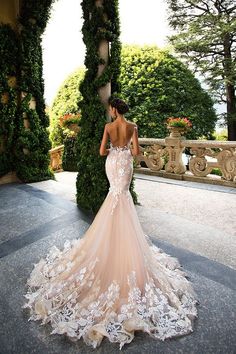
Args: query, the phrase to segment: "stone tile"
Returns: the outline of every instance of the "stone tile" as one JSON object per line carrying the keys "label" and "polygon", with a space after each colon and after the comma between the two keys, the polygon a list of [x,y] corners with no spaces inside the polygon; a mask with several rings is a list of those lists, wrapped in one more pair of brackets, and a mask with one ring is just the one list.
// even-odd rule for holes
{"label": "stone tile", "polygon": [[65,172],[63,172],[63,177],[65,178],[67,177],[66,181],[61,183],[60,184],[60,180],[57,180],[57,176],[61,173],[56,173],[55,175],[56,181],[54,180],[31,183],[27,185],[32,187],[46,191],[46,192],[62,196],[63,198],[76,202],[76,177],[74,173],[72,172],[68,172],[73,174],[73,182],[70,183],[72,177],[68,178],[65,174]]}
{"label": "stone tile", "polygon": [[195,182],[180,180],[170,179],[156,176],[141,174],[135,173],[134,175],[135,179],[139,180],[143,180],[156,182],[160,184],[167,184],[181,186],[188,188],[192,188],[206,190],[215,191],[223,193],[227,193],[236,194],[236,188],[234,188],[226,186],[218,185],[203,183]]}
{"label": "stone tile", "polygon": [[12,252],[48,235],[49,234],[72,223],[77,220],[81,219],[88,222],[92,221],[92,217],[84,213],[73,203],[60,197],[24,184],[17,184],[19,185],[3,186],[0,189],[0,200],[4,202],[0,214],[0,258],[5,256]]}
{"label": "stone tile", "polygon": [[16,188],[15,188],[10,191],[9,195],[4,196],[0,188],[0,214],[14,213],[14,211],[20,209],[21,213],[28,209],[32,209],[35,207],[42,207],[47,203],[43,203],[37,198],[35,198],[27,193]]}
{"label": "stone tile", "polygon": [[22,206],[23,201],[24,201],[24,205],[31,205],[32,202],[34,202],[29,196],[28,198],[25,192],[18,189],[14,187],[15,186],[11,184],[9,185],[0,185],[0,213],[4,212],[5,211],[14,207]]}
{"label": "stone tile", "polygon": [[[41,199],[45,201],[49,204],[53,205],[61,209],[67,210],[68,211],[73,210],[75,205],[70,201],[67,199],[62,197],[62,195],[58,195],[57,193],[52,193],[48,192],[46,186],[46,182],[49,182],[49,181],[44,181],[44,187],[40,189],[32,186],[28,184],[22,184],[17,186],[18,189],[23,190],[29,194],[31,198],[33,196],[39,199]],[[63,186],[60,186],[60,190],[63,190]],[[50,182],[57,183],[57,182],[49,180],[51,181]]]}
{"label": "stone tile", "polygon": [[182,248],[174,246],[164,241],[159,240],[155,240],[151,238],[153,242],[165,252],[168,254],[173,255],[178,259],[182,267],[192,273],[202,275],[206,278],[210,279],[221,284],[230,289],[236,291],[236,271],[233,269],[220,263],[215,261],[211,261],[207,258],[186,250]]}
{"label": "stone tile", "polygon": [[[4,354],[28,354],[35,353],[52,354],[56,353],[61,354],[65,353],[73,354],[78,352],[91,353],[95,351],[86,346],[81,339],[75,344],[62,336],[50,336],[50,326],[42,326],[37,322],[28,322],[28,315],[20,308],[24,302],[25,283],[34,263],[46,254],[51,246],[56,245],[60,248],[65,240],[83,235],[88,225],[79,221],[49,236],[45,239],[39,241],[4,258],[0,262],[1,269],[0,280],[1,285],[0,294],[1,308],[0,312],[1,330],[1,349]],[[200,303],[198,309],[199,315],[194,327],[194,332],[187,336],[162,342],[154,340],[144,333],[137,333],[133,342],[125,346],[122,351],[118,351],[118,344],[113,344],[104,339],[100,348],[96,350],[96,353],[149,353],[190,353],[194,354],[205,353],[222,353],[233,354],[236,343],[235,332],[236,328],[235,315],[236,292],[223,285],[200,274],[192,272],[188,274],[193,284]],[[208,261],[208,265],[210,268],[212,262]],[[221,279],[220,271],[217,278]],[[175,250],[173,247],[172,253],[173,257]],[[185,264],[187,271],[189,263]]]}
{"label": "stone tile", "polygon": [[38,262],[40,258],[44,257],[48,252],[51,247],[56,246],[62,248],[66,240],[76,239],[82,236],[86,231],[89,225],[86,221],[76,219],[78,220],[66,225],[55,231],[50,230],[43,239],[40,239],[12,253],[7,256],[0,259],[0,264],[3,268],[4,264],[11,267],[13,264],[18,273],[22,272],[23,276],[25,276],[25,280],[29,275],[25,273],[26,269],[32,269],[34,263]]}
{"label": "stone tile", "polygon": [[74,222],[80,219],[83,220],[81,217],[81,213],[77,209],[73,213],[67,213],[62,216],[51,221],[38,226],[32,230],[27,231],[21,234],[16,238],[10,239],[7,241],[0,244],[0,258],[4,257],[11,253],[16,251],[38,240],[46,237],[52,233],[57,231]]}
{"label": "stone tile", "polygon": [[137,206],[137,212],[143,228],[147,234],[158,240],[166,241],[171,244],[185,249],[219,262],[236,269],[236,237],[228,232],[221,229],[197,222],[193,220],[188,220],[184,217],[155,208]]}
{"label": "stone tile", "polygon": [[[211,249],[216,237],[212,239],[212,234],[203,230],[196,220],[186,220],[182,217],[178,222],[181,228],[176,231],[174,217],[180,217],[172,213],[168,214],[165,210],[158,214],[150,208],[146,208],[144,213],[141,207],[137,207],[143,223],[149,216],[152,225],[149,230],[155,244],[171,255],[178,258],[192,281],[200,302],[199,309],[199,317],[195,324],[193,334],[181,338],[168,340],[164,342],[156,341],[145,334],[137,331],[134,341],[127,345],[120,352],[118,344],[112,344],[106,338],[102,343],[101,347],[95,350],[88,347],[81,340],[76,343],[72,343],[63,336],[50,336],[50,326],[42,326],[37,322],[28,322],[28,315],[20,309],[24,302],[25,284],[34,264],[47,254],[50,248],[55,245],[61,248],[66,240],[83,236],[89,226],[88,222],[91,218],[87,218],[72,202],[66,201],[60,196],[48,193],[44,189],[40,190],[31,185],[13,185],[0,190],[0,195],[9,203],[5,205],[5,210],[11,212],[14,201],[14,196],[19,195],[15,200],[24,201],[25,208],[31,210],[35,204],[44,208],[45,205],[58,209],[64,214],[46,223],[48,219],[44,213],[38,215],[38,219],[42,221],[40,225],[34,226],[33,230],[25,230],[15,239],[11,239],[0,245],[0,252],[3,246],[8,246],[0,261],[0,324],[0,354],[54,354],[97,353],[110,354],[114,353],[151,354],[156,353],[175,354],[179,353],[190,354],[235,354],[236,343],[235,334],[236,330],[235,313],[236,294],[235,287],[235,271],[216,262],[210,261],[208,259],[167,243],[166,238],[170,235],[179,235],[176,240],[184,239],[191,244],[195,236],[194,250],[199,243]],[[226,258],[228,247],[228,241],[224,237],[221,241],[224,245],[223,252]],[[207,238],[206,245],[200,237],[202,233]],[[160,233],[165,235],[164,240],[158,240]],[[167,221],[171,214],[172,223]],[[149,196],[153,196],[148,189]],[[181,229],[186,231],[181,233]],[[45,183],[43,188],[47,187]]]}
{"label": "stone tile", "polygon": [[32,230],[36,227],[45,223],[45,220],[50,221],[61,216],[67,212],[55,206],[53,207],[47,203],[37,198],[30,197],[30,203],[24,204],[25,199],[28,199],[23,197],[21,206],[6,209],[0,213],[0,224],[1,229],[0,244],[10,239],[18,236],[22,233],[26,231]]}

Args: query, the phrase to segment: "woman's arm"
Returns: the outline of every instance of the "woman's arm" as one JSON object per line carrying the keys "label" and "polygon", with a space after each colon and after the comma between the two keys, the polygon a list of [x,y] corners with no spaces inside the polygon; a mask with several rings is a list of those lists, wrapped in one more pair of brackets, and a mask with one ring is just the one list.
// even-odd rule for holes
{"label": "woman's arm", "polygon": [[132,137],[132,147],[131,152],[133,156],[136,156],[140,154],[140,151],[138,139],[138,129],[137,125],[135,125],[134,130]]}
{"label": "woman's arm", "polygon": [[106,148],[106,147],[108,140],[109,136],[108,131],[108,127],[109,123],[107,123],[104,128],[103,138],[102,139],[100,147],[99,153],[101,156],[105,156],[108,155],[109,151],[110,150]]}

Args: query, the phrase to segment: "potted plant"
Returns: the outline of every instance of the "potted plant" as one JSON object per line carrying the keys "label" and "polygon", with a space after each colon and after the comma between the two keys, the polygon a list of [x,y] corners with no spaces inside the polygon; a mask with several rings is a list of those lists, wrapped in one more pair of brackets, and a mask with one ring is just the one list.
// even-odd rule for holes
{"label": "potted plant", "polygon": [[64,115],[59,119],[60,121],[60,125],[65,128],[67,128],[75,132],[77,134],[80,129],[79,125],[80,119],[80,115],[79,113],[75,114],[71,113],[69,113]]}
{"label": "potted plant", "polygon": [[167,128],[170,132],[170,137],[175,138],[179,138],[184,134],[190,129],[191,129],[192,125],[191,121],[188,118],[184,117],[171,117],[167,118]]}

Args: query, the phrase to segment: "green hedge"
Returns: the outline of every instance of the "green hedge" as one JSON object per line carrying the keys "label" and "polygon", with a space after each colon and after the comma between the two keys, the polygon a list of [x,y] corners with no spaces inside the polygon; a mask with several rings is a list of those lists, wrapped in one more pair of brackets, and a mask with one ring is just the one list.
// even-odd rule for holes
{"label": "green hedge", "polygon": [[77,147],[76,149],[77,137],[75,136],[67,136],[64,141],[64,149],[62,159],[62,166],[63,170],[68,171],[77,171]]}
{"label": "green hedge", "polygon": [[141,137],[163,138],[169,135],[165,123],[167,118],[172,116],[177,117],[189,117],[192,123],[193,127],[185,136],[189,139],[196,139],[203,136],[212,139],[212,134],[214,130],[217,117],[214,107],[214,103],[207,91],[202,88],[199,81],[189,69],[189,68],[167,51],[161,50],[155,46],[125,45],[122,49],[121,81],[122,95],[125,100],[129,102],[130,108],[130,112],[126,117],[138,124],[139,129],[139,133]]}

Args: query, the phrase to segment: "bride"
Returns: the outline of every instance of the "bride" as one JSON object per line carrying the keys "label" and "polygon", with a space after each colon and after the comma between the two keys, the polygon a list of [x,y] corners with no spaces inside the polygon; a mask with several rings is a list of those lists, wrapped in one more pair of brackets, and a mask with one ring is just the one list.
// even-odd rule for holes
{"label": "bride", "polygon": [[[195,295],[191,285],[180,268],[178,261],[166,254],[154,245],[142,229],[129,189],[133,171],[133,155],[139,154],[137,126],[125,119],[124,115],[128,110],[127,103],[117,98],[110,101],[110,113],[114,121],[105,125],[104,132],[100,148],[100,155],[107,155],[105,167],[110,186],[109,191],[93,222],[82,238],[66,242],[62,251],[55,247],[51,249],[45,259],[41,259],[34,267],[27,282],[28,290],[25,296],[27,301],[22,308],[30,308],[31,320],[41,320],[43,324],[50,323],[53,329],[52,333],[64,334],[74,341],[82,337],[86,344],[95,348],[99,346],[103,338],[107,337],[111,342],[118,342],[121,350],[124,344],[129,343],[133,340],[135,331],[144,331],[155,339],[164,340],[171,337],[180,336],[192,332],[193,319],[197,316]],[[106,148],[110,138],[110,149]]]}

